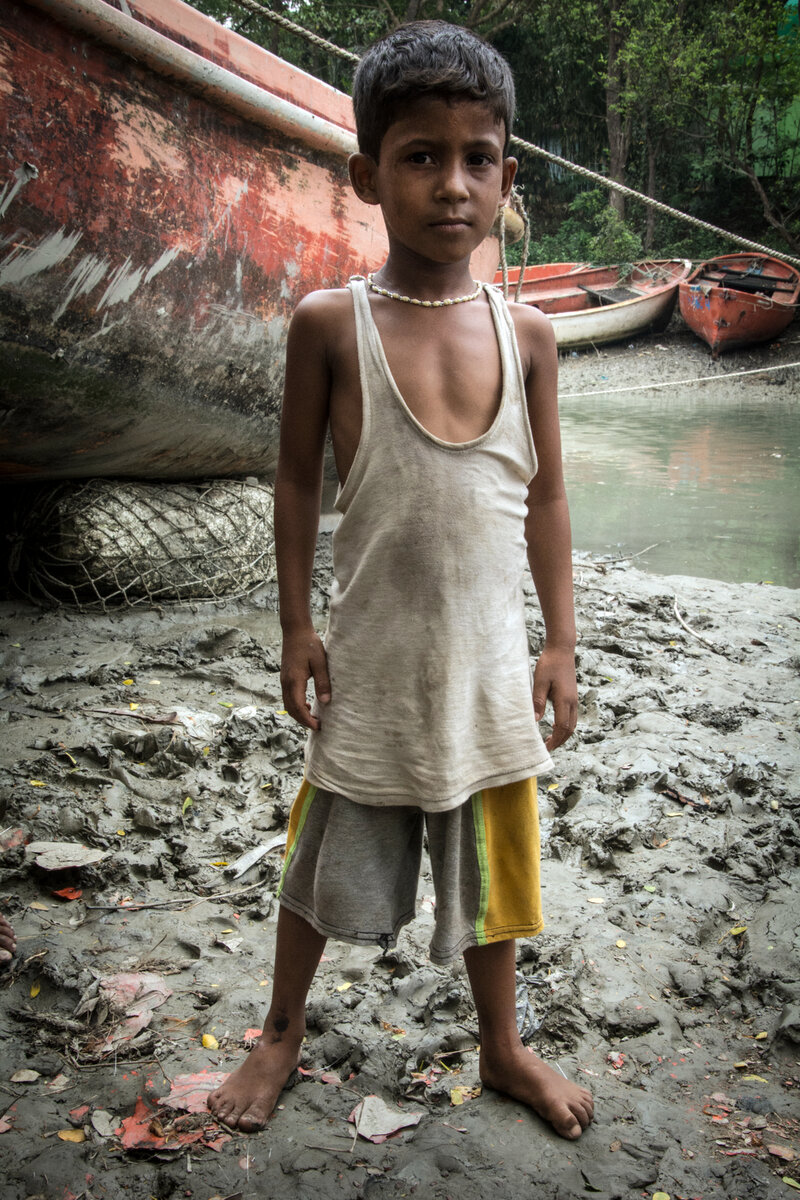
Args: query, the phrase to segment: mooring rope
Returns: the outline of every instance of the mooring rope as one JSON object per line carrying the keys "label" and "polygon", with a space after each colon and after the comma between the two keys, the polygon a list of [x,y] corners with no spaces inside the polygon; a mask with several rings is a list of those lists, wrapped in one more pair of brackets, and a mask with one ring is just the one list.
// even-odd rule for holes
{"label": "mooring rope", "polygon": [[800,367],[800,361],[792,363],[780,364],[710,376],[696,378],[626,386],[617,388],[609,388],[592,391],[576,393],[559,393],[559,400],[588,397],[654,389],[724,381],[734,378],[780,370],[788,370],[793,368]]}
{"label": "mooring rope", "polygon": [[[694,217],[590,169],[580,166],[533,143],[514,135],[510,139],[512,147],[539,157],[630,198],[635,199],[659,212],[705,230],[744,248],[782,260],[800,268],[800,259],[740,236],[699,218]],[[236,0],[239,5],[252,13],[260,15],[317,46],[347,61],[357,64],[361,56],[342,48],[316,34],[286,17],[271,10],[258,0]]]}

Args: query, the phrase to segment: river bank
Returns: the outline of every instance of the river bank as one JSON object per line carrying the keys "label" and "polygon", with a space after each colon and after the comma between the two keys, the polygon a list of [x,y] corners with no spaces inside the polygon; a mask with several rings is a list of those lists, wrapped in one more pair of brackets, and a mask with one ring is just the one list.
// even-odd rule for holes
{"label": "river bank", "polygon": [[[797,592],[776,587],[648,575],[629,563],[600,562],[578,555],[575,561],[581,714],[578,732],[541,784],[545,932],[519,948],[520,1015],[532,1046],[596,1093],[596,1122],[578,1143],[562,1142],[534,1116],[495,1093],[477,1094],[476,1022],[462,968],[434,968],[426,956],[432,920],[430,878],[420,880],[418,917],[389,954],[330,943],[313,990],[303,1068],[263,1134],[230,1137],[202,1115],[202,1092],[237,1063],[261,1022],[269,994],[281,838],[301,772],[301,737],[281,709],[274,585],[243,602],[106,616],[44,611],[9,600],[2,604],[1,907],[18,929],[19,958],[0,979],[0,1023],[6,1048],[0,1088],[0,1161],[6,1198],[159,1196],[402,1197],[472,1200],[533,1194],[537,1200],[636,1196],[776,1198],[793,1194],[784,1177],[797,1179],[800,1000],[797,966],[799,638]],[[418,1122],[377,1145],[357,1133],[347,1117],[371,1093]],[[29,841],[78,843],[103,857],[62,868],[24,847]],[[315,612],[324,624],[330,537],[322,535],[315,578]],[[272,847],[236,879],[234,863],[255,847]],[[542,633],[533,602],[529,612],[532,654]]]}

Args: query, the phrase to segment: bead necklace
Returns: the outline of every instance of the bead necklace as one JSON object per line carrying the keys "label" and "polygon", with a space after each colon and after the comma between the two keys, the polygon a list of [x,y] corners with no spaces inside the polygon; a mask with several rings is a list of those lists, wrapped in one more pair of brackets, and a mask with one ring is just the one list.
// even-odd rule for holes
{"label": "bead necklace", "polygon": [[438,308],[472,301],[478,298],[483,289],[483,284],[479,281],[472,293],[453,298],[438,300],[422,300],[414,298],[383,288],[374,281],[374,276],[371,272],[367,277],[367,281],[369,288],[378,294],[387,298],[423,307]]}

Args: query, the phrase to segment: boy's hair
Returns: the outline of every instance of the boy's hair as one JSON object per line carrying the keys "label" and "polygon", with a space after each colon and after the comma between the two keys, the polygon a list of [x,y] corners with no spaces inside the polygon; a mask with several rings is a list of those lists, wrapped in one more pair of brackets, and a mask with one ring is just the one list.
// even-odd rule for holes
{"label": "boy's hair", "polygon": [[440,21],[426,20],[406,24],[387,34],[369,48],[356,69],[353,84],[353,103],[360,151],[378,161],[383,136],[409,103],[424,96],[480,101],[487,104],[496,120],[504,122],[507,151],[515,105],[514,83],[509,66],[499,52],[472,31]]}

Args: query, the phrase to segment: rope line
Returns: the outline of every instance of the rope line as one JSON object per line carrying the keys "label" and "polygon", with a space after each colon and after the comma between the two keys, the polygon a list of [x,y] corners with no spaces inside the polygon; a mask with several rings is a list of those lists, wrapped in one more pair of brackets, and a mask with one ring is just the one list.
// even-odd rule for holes
{"label": "rope line", "polygon": [[512,145],[568,169],[574,173],[593,180],[609,189],[638,200],[655,210],[716,234],[740,246],[781,260],[800,267],[800,259],[732,233],[699,218],[694,217],[589,169],[570,162],[570,161],[516,136],[510,138]]}
{"label": "rope line", "polygon": [[357,64],[360,60],[360,56],[354,53],[339,47],[286,17],[272,11],[257,0],[236,0],[239,5],[257,15],[264,16],[269,20],[293,33],[297,34],[312,43],[345,60]]}
{"label": "rope line", "polygon": [[[800,268],[800,259],[735,234],[699,218],[694,217],[590,169],[575,164],[570,161],[513,134],[510,140],[512,147],[520,149],[593,181],[608,189],[637,200],[661,213],[712,233],[746,249],[778,259]],[[361,60],[359,55],[339,47],[286,17],[271,10],[258,0],[236,0],[242,7],[267,19],[335,55],[356,65]]]}
{"label": "rope line", "polygon": [[800,361],[792,363],[771,365],[764,367],[733,372],[712,376],[638,385],[633,385],[617,388],[611,388],[579,393],[559,393],[559,400],[606,395],[653,389],[704,383],[726,381],[733,378],[780,370],[787,370],[800,366]]}

